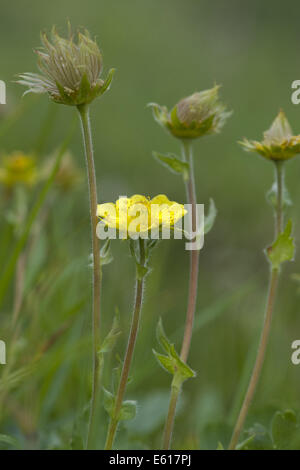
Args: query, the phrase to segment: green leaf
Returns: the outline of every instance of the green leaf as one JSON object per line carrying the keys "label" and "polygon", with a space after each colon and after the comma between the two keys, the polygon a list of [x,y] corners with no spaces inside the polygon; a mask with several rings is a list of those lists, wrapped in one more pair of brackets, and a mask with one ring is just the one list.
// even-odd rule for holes
{"label": "green leaf", "polygon": [[115,398],[113,394],[103,387],[104,397],[103,404],[104,408],[108,414],[111,418],[113,417],[115,402]]}
{"label": "green leaf", "polygon": [[296,415],[292,410],[287,410],[284,412],[277,411],[274,416],[272,422],[272,436],[275,448],[282,450],[292,450],[300,448],[300,430]]}
{"label": "green leaf", "polygon": [[294,240],[291,236],[292,226],[292,222],[293,221],[289,220],[284,231],[285,232],[280,233],[277,238],[273,245],[267,248],[267,255],[272,265],[272,269],[278,269],[283,262],[293,260],[295,248],[294,244]]}
{"label": "green leaf", "polygon": [[140,263],[136,263],[136,268],[137,278],[138,280],[142,280],[148,273],[149,272],[149,268],[146,266],[141,265]]}
{"label": "green leaf", "polygon": [[218,442],[217,449],[215,450],[225,450],[223,444],[220,442]]}
{"label": "green leaf", "polygon": [[133,400],[127,400],[123,402],[119,415],[118,419],[119,421],[130,420],[134,419],[136,415],[137,409],[137,402]]}
{"label": "green leaf", "polygon": [[79,88],[78,100],[83,101],[84,101],[88,99],[91,88],[91,85],[88,79],[88,77],[86,73],[84,73],[81,80]]}
{"label": "green leaf", "polygon": [[273,450],[273,445],[271,437],[269,433],[265,427],[258,423],[255,423],[249,430],[245,431],[247,437],[244,441],[237,445],[236,450]]}
{"label": "green leaf", "polygon": [[105,91],[109,90],[114,74],[116,70],[116,69],[113,68],[109,70],[107,77],[101,87],[98,93],[100,95],[102,95]]}
{"label": "green leaf", "polygon": [[19,446],[18,440],[9,435],[1,434],[0,435],[0,449],[3,449],[9,447],[15,447],[15,448]]}
{"label": "green leaf", "polygon": [[156,330],[156,335],[158,343],[162,346],[166,353],[170,353],[171,345],[171,344],[164,331],[164,330],[161,317],[159,319]]}
{"label": "green leaf", "polygon": [[[132,400],[127,400],[123,402],[120,412],[119,411],[118,421],[130,420],[134,418],[136,415],[137,406],[137,402]],[[103,387],[104,397],[104,407],[107,412],[111,418],[114,418],[115,406],[115,396],[110,392]]]}
{"label": "green leaf", "polygon": [[121,333],[120,328],[119,313],[117,310],[116,312],[111,329],[103,341],[98,352],[99,354],[103,354],[112,351],[115,345],[117,339]]}
{"label": "green leaf", "polygon": [[171,345],[171,355],[175,362],[175,367],[177,374],[178,372],[183,381],[189,378],[193,378],[196,377],[196,373],[184,362],[183,362],[178,354],[175,349],[174,345]]}
{"label": "green leaf", "polygon": [[208,213],[205,217],[204,224],[204,234],[207,234],[213,227],[217,214],[217,210],[214,202],[213,199],[210,199],[210,203]]}
{"label": "green leaf", "polygon": [[161,318],[160,318],[157,326],[156,333],[157,339],[159,343],[167,354],[167,355],[160,354],[153,350],[153,352],[160,365],[167,371],[173,375],[177,377],[178,382],[180,383],[189,378],[196,376],[195,372],[185,363],[181,359],[175,349],[174,344],[171,344],[164,331]]}
{"label": "green leaf", "polygon": [[100,255],[101,265],[102,266],[109,264],[113,261],[113,258],[110,247],[110,239],[107,239],[104,244],[100,251]]}
{"label": "green leaf", "polygon": [[[142,265],[140,262],[140,250],[139,246],[140,240],[138,239],[130,239],[129,248],[130,246],[130,251],[131,255],[135,261],[136,265],[136,275],[138,280],[142,280],[149,272],[150,270],[148,266],[146,265]],[[145,253],[147,256],[147,245],[145,242]]]}
{"label": "green leaf", "polygon": [[162,367],[164,369],[168,372],[174,375],[176,371],[175,372],[174,361],[169,357],[164,355],[157,352],[153,349],[153,352],[157,360]]}
{"label": "green leaf", "polygon": [[[270,205],[276,209],[277,209],[278,201],[277,182],[274,182],[274,183],[272,187],[267,193],[266,197],[267,201]],[[288,191],[285,185],[284,184],[282,198],[282,202],[283,208],[285,208],[292,205],[292,202]]]}
{"label": "green leaf", "polygon": [[189,164],[186,162],[184,162],[178,157],[173,154],[170,154],[164,155],[157,152],[153,152],[153,155],[155,159],[165,167],[169,169],[172,173],[181,174],[182,174],[185,181],[189,178]]}

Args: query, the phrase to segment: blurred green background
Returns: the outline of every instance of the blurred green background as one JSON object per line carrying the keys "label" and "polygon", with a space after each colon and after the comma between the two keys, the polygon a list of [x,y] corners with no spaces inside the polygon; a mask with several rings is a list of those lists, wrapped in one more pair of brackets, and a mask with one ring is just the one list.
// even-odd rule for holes
{"label": "blurred green background", "polygon": [[[113,201],[120,195],[166,193],[170,199],[184,202],[185,194],[181,178],[169,173],[152,158],[152,151],[180,153],[179,144],[155,123],[146,103],[155,102],[171,106],[184,96],[220,83],[222,99],[234,112],[220,135],[197,140],[194,145],[195,167],[199,202],[207,204],[212,196],[219,211],[214,229],[206,238],[200,257],[200,274],[196,325],[189,362],[199,375],[185,384],[175,429],[173,448],[215,449],[219,440],[227,444],[251,368],[263,315],[268,279],[268,266],[263,251],[273,238],[273,213],[264,196],[274,180],[272,164],[255,155],[243,152],[236,142],[243,137],[259,139],[272,122],[280,108],[284,108],[295,134],[300,133],[300,108],[291,103],[291,82],[300,78],[299,1],[276,1],[142,0],[88,1],[68,0],[41,2],[29,0],[2,4],[0,29],[1,79],[7,83],[7,106],[1,105],[0,149],[2,153],[15,150],[38,151],[38,163],[41,167],[66,136],[76,110],[50,103],[47,97],[22,96],[23,89],[13,82],[17,73],[36,71],[36,57],[32,50],[40,45],[39,30],[49,30],[54,23],[63,34],[68,18],[74,26],[85,26],[96,37],[104,56],[105,72],[112,66],[117,69],[110,92],[92,104],[92,121],[100,201]],[[41,227],[27,263],[24,300],[20,315],[18,341],[13,353],[12,378],[2,401],[0,433],[15,437],[22,448],[58,448],[79,447],[85,433],[86,409],[90,391],[90,312],[91,274],[88,264],[90,237],[87,189],[80,131],[78,125],[69,148],[84,178],[81,184],[67,191],[51,190],[39,218]],[[138,399],[138,417],[119,428],[117,447],[122,448],[159,448],[171,379],[156,363],[152,351],[156,344],[155,327],[161,315],[167,332],[180,348],[185,314],[188,280],[188,256],[183,241],[161,241],[151,260],[152,271],[147,281],[141,325],[127,398]],[[300,366],[291,365],[291,341],[300,338],[299,292],[297,283],[290,276],[300,271],[298,251],[294,262],[284,267],[269,346],[261,380],[247,422],[247,428],[257,421],[268,427],[274,411],[289,408],[299,411]],[[121,312],[122,335],[112,356],[105,362],[104,385],[111,389],[111,369],[117,365],[116,353],[123,357],[129,326],[134,284],[134,268],[126,242],[115,241],[112,245],[114,262],[104,268],[103,299],[103,334],[109,330],[116,308]],[[300,203],[300,162],[297,158],[287,164],[286,181],[294,204],[290,209],[296,241],[300,239],[299,211]],[[5,264],[14,244],[5,214],[11,210],[10,202],[1,197],[1,266]],[[12,281],[1,309],[0,338],[10,344],[10,324],[14,290]],[[64,331],[30,372],[26,368],[40,349],[63,326]],[[97,446],[102,447],[108,418],[100,410]],[[30,204],[34,203],[38,190],[33,190]],[[48,129],[47,139],[43,139],[43,129]]]}

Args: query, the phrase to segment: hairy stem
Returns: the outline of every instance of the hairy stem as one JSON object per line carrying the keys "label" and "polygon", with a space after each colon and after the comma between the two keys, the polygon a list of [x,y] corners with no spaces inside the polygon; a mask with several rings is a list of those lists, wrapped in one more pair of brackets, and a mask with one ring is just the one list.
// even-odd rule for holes
{"label": "hairy stem", "polygon": [[[136,282],[136,294],[131,327],[126,352],[119,384],[114,407],[113,415],[110,420],[105,446],[105,450],[110,450],[113,445],[119,421],[119,415],[122,405],[127,383],[137,336],[139,325],[142,303],[144,284],[144,278],[141,279],[137,277]],[[139,239],[140,253],[140,265],[145,266],[145,251],[144,240]]]}
{"label": "hairy stem", "polygon": [[[236,448],[251,404],[253,399],[260,376],[265,356],[267,346],[270,334],[271,323],[279,277],[279,269],[271,269],[269,289],[263,327],[255,363],[245,397],[238,417],[228,449],[233,450]],[[283,226],[283,199],[284,177],[283,167],[281,162],[275,163],[277,188],[277,202],[275,214],[275,239],[282,232]]]}
{"label": "hairy stem", "polygon": [[275,230],[276,236],[283,231],[283,202],[284,180],[284,171],[283,162],[279,161],[275,163],[275,174],[277,186],[277,207],[275,212],[276,218],[276,226]]}
{"label": "hairy stem", "polygon": [[[196,304],[198,284],[199,254],[199,250],[190,250],[190,269],[189,288],[188,301],[184,334],[180,356],[183,361],[186,362],[188,357],[191,343],[194,319]],[[194,171],[193,158],[190,141],[183,141],[183,160],[189,162],[189,178],[185,182],[188,204],[192,204],[192,229],[195,233],[197,224],[197,204],[195,180]],[[181,386],[174,386],[172,382],[168,413],[165,426],[163,440],[163,448],[168,449],[170,448],[176,412],[176,407],[179,395],[181,390]]]}
{"label": "hairy stem", "polygon": [[99,366],[98,351],[100,344],[100,305],[101,283],[100,248],[100,243],[96,234],[97,220],[96,214],[97,210],[97,188],[94,161],[91,128],[89,116],[89,109],[87,105],[80,105],[78,108],[81,122],[84,145],[89,189],[90,211],[92,238],[93,274],[93,296],[92,319],[93,349],[93,378],[91,403],[86,448],[90,447],[92,438],[97,404],[97,399],[99,392]]}

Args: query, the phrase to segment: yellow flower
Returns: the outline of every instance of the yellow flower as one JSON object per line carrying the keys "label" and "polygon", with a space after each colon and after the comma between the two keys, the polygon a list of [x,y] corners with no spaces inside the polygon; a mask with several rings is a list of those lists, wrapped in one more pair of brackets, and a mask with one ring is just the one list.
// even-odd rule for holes
{"label": "yellow flower", "polygon": [[33,186],[37,180],[37,172],[35,160],[33,156],[25,154],[20,151],[16,151],[12,153],[4,156],[2,165],[0,168],[0,182],[4,185],[9,188],[13,187],[15,185],[21,184],[27,186]]}
{"label": "yellow flower", "polygon": [[151,230],[159,230],[165,227],[173,228],[176,223],[185,215],[186,211],[183,205],[170,200],[164,195],[158,195],[151,199],[141,195],[133,195],[131,198],[121,197],[115,203],[107,203],[98,205],[97,210],[97,216],[104,222],[107,227],[117,230],[123,234],[123,238],[132,238],[135,236],[147,236]]}
{"label": "yellow flower", "polygon": [[264,132],[262,142],[254,141],[250,141],[246,139],[239,143],[248,151],[257,152],[265,158],[275,161],[281,161],[289,159],[300,153],[300,135],[294,136],[292,130],[284,112],[280,111],[278,115],[273,122],[270,128]]}

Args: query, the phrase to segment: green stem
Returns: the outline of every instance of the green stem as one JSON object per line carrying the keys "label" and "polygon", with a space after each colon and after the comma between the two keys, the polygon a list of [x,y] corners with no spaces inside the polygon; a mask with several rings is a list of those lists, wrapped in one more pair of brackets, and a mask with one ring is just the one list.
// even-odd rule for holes
{"label": "green stem", "polygon": [[[184,334],[180,356],[183,361],[186,362],[188,357],[191,343],[196,304],[198,285],[199,255],[199,250],[190,250],[190,269],[189,288],[188,301]],[[197,203],[195,179],[194,173],[193,156],[190,142],[184,139],[183,144],[183,160],[189,162],[189,178],[185,182],[188,204],[192,204],[192,229],[194,233],[196,231],[197,213]],[[165,426],[163,440],[163,449],[169,449],[170,447],[176,412],[176,406],[181,389],[181,385],[174,387],[172,382],[168,413]]]}
{"label": "green stem", "polygon": [[284,180],[284,171],[283,162],[279,161],[275,163],[275,174],[277,186],[277,208],[275,213],[276,215],[276,236],[283,231],[283,202]]}
{"label": "green stem", "polygon": [[80,117],[84,144],[89,188],[90,211],[92,238],[93,272],[93,297],[92,320],[93,348],[93,367],[92,392],[88,430],[86,447],[89,448],[91,444],[93,433],[94,423],[97,405],[97,399],[99,391],[99,363],[98,352],[100,344],[100,305],[101,283],[100,248],[100,242],[96,234],[97,222],[97,191],[96,176],[94,162],[91,128],[89,116],[89,109],[87,105],[79,105],[78,109]]}
{"label": "green stem", "polygon": [[[119,421],[119,415],[122,405],[125,392],[134,351],[139,324],[142,304],[144,284],[144,278],[140,279],[137,275],[136,284],[136,291],[135,302],[129,338],[119,385],[116,397],[113,415],[110,420],[105,446],[105,450],[111,450],[113,445]],[[140,253],[140,265],[145,267],[145,251],[144,240],[139,239]]]}
{"label": "green stem", "polygon": [[[271,269],[269,289],[263,327],[255,363],[245,397],[238,417],[228,449],[233,450],[235,449],[238,443],[240,435],[243,429],[246,418],[255,393],[260,376],[265,357],[266,350],[270,334],[272,317],[278,284],[279,274],[279,269]],[[277,204],[275,214],[275,239],[282,232],[283,226],[283,200],[284,174],[282,162],[276,162],[275,164],[277,188]]]}

